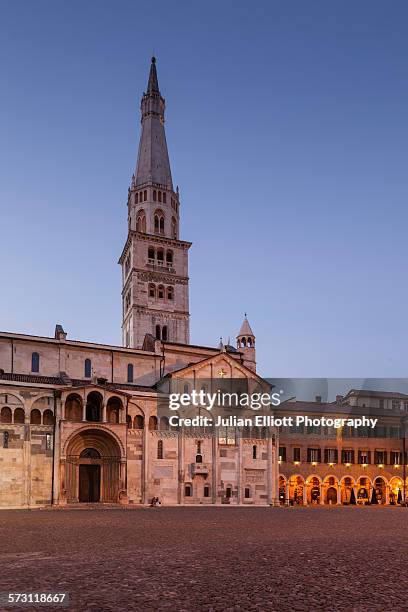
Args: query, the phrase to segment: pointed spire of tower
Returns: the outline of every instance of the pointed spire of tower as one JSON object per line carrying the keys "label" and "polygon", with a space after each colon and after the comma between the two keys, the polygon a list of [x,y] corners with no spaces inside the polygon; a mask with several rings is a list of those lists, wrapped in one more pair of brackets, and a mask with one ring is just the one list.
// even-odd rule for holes
{"label": "pointed spire of tower", "polygon": [[156,66],[156,59],[157,58],[153,57],[151,59],[151,63],[148,83],[147,92],[150,93],[160,93],[159,89]]}
{"label": "pointed spire of tower", "polygon": [[147,86],[141,101],[141,130],[136,170],[132,178],[127,200],[128,214],[128,236],[119,262],[122,267],[122,298],[123,312],[122,325],[123,343],[125,347],[140,348],[150,345],[151,338],[185,344],[189,344],[189,308],[188,253],[191,243],[179,239],[180,207],[179,189],[174,192],[164,126],[165,101],[159,90],[156,59],[152,56]]}
{"label": "pointed spire of tower", "polygon": [[170,164],[164,127],[165,100],[161,95],[159,89],[156,65],[156,58],[152,57],[148,82],[147,90],[143,95],[141,103],[142,126],[135,177],[135,186],[139,187],[149,183],[172,191],[173,187]]}
{"label": "pointed spire of tower", "polygon": [[245,312],[244,317],[244,319],[239,332],[238,337],[241,336],[253,336],[254,338],[254,334],[251,328],[247,318],[247,314]]}

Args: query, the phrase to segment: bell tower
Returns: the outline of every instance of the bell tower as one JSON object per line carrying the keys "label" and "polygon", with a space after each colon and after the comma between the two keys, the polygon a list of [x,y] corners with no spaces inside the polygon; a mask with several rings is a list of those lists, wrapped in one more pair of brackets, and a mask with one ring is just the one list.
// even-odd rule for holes
{"label": "bell tower", "polygon": [[243,322],[241,326],[240,330],[236,338],[237,340],[237,348],[243,355],[243,361],[246,366],[251,370],[256,371],[256,361],[255,340],[255,336],[248,321],[246,313],[245,313]]}
{"label": "bell tower", "polygon": [[146,334],[150,334],[159,340],[189,344],[189,300],[188,253],[191,243],[179,239],[180,202],[178,186],[174,192],[164,125],[165,101],[159,90],[155,58],[152,57],[147,88],[141,99],[141,132],[136,169],[128,193],[128,237],[119,262],[122,267],[122,340],[125,347],[142,348]]}

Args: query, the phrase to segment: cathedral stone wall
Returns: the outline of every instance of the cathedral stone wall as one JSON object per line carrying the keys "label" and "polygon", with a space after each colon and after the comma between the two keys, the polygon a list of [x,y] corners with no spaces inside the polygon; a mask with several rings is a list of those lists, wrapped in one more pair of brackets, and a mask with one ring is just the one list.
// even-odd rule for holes
{"label": "cathedral stone wall", "polygon": [[[52,428],[48,427],[25,424],[2,424],[0,426],[0,507],[26,507],[47,505],[51,503],[53,454],[52,447]],[[8,444],[4,445],[4,434],[8,436]],[[47,433],[49,437],[48,442],[51,447],[47,449]]]}

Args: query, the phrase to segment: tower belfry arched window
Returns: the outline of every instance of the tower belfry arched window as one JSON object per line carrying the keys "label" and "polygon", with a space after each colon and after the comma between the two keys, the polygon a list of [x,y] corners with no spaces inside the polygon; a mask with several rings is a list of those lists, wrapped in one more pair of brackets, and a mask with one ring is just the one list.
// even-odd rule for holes
{"label": "tower belfry arched window", "polygon": [[146,233],[146,218],[145,214],[143,210],[142,210],[138,212],[136,222],[136,230],[143,233]]}
{"label": "tower belfry arched window", "polygon": [[154,230],[156,234],[164,234],[164,229],[165,219],[164,212],[159,209],[155,211],[154,218]]}

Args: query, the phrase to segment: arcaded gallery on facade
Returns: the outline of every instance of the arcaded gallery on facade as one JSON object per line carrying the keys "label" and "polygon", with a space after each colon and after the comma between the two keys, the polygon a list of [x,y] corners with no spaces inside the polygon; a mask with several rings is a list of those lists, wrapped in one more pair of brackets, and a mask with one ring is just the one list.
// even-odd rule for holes
{"label": "arcaded gallery on facade", "polygon": [[137,164],[128,193],[128,236],[119,261],[122,271],[123,347],[71,340],[61,325],[56,325],[53,338],[0,332],[0,507],[10,508],[87,503],[149,504],[155,496],[165,505],[188,504],[272,505],[317,504],[401,504],[405,498],[407,453],[404,421],[408,415],[408,396],[400,393],[354,390],[330,403],[299,401],[295,399],[276,408],[275,414],[345,415],[350,412],[375,415],[380,421],[374,432],[315,428],[272,431],[225,428],[177,430],[170,428],[168,418],[158,413],[158,396],[161,380],[212,381],[239,379],[255,385],[264,392],[270,392],[270,384],[256,373],[256,339],[246,316],[237,334],[236,345],[200,346],[190,344],[188,254],[191,244],[179,237],[180,193],[173,186],[164,127],[165,103],[159,89],[155,61],[153,57],[146,91],[141,100],[141,131]]}

